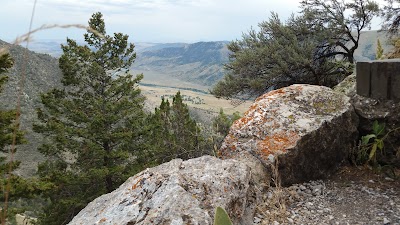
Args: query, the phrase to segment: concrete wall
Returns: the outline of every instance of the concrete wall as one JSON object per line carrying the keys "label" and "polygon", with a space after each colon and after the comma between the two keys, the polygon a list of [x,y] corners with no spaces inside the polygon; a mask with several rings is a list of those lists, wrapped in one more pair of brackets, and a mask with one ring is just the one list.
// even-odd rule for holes
{"label": "concrete wall", "polygon": [[362,62],[357,62],[356,67],[356,72],[357,94],[367,97],[383,100],[393,100],[396,102],[400,102],[400,59],[391,59],[389,60],[378,60]]}

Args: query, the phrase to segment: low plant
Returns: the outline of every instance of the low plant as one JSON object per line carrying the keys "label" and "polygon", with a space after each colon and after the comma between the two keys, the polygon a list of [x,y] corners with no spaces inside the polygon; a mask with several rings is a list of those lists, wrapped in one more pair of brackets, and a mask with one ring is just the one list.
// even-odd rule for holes
{"label": "low plant", "polygon": [[232,225],[232,223],[229,216],[225,210],[221,207],[217,207],[215,212],[214,221],[214,225]]}
{"label": "low plant", "polygon": [[398,130],[400,130],[400,127],[390,130],[387,133],[385,130],[385,123],[380,123],[375,120],[372,125],[372,133],[362,136],[358,147],[358,151],[356,153],[357,157],[356,158],[356,163],[361,164],[367,164],[367,163],[372,165],[377,166],[378,164],[377,158],[380,156],[385,154],[385,141],[389,136],[389,135]]}
{"label": "low plant", "polygon": [[379,151],[382,155],[384,148],[384,137],[387,135],[384,135],[385,128],[385,124],[383,123],[379,123],[376,119],[373,123],[372,128],[372,133],[361,137],[361,146],[359,150],[358,159],[359,162],[371,162],[372,164],[376,164],[377,160],[377,151]]}

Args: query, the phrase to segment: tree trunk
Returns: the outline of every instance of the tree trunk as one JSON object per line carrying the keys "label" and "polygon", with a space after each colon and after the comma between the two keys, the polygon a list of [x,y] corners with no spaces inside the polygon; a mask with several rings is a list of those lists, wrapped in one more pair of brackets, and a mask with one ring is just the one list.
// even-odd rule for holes
{"label": "tree trunk", "polygon": [[[111,150],[108,142],[104,142],[103,145],[104,151],[105,149],[104,163],[104,167],[108,169],[111,164],[111,159],[107,156],[110,154]],[[108,173],[105,177],[105,180],[104,180],[107,193],[109,193],[113,191],[113,186],[112,175]]]}

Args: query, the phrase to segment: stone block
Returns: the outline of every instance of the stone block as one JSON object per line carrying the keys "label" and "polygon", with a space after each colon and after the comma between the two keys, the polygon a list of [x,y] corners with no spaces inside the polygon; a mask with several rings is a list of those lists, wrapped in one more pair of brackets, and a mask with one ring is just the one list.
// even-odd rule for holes
{"label": "stone block", "polygon": [[369,97],[376,99],[384,100],[389,98],[388,93],[390,77],[391,74],[389,70],[388,72],[389,67],[389,63],[376,61],[372,63],[371,64],[371,96]]}
{"label": "stone block", "polygon": [[371,78],[370,74],[371,74],[370,68],[371,64],[370,62],[357,62],[356,67],[356,75],[357,73],[356,80],[356,84],[357,94],[358,94],[362,96],[368,97],[370,96]]}

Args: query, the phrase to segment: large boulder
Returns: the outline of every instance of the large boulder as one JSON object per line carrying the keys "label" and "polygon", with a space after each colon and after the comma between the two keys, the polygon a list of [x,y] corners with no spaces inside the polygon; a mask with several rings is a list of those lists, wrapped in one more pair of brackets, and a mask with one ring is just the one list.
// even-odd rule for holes
{"label": "large boulder", "polygon": [[278,168],[282,184],[286,185],[324,177],[333,172],[348,155],[358,138],[358,119],[350,102],[350,98],[327,87],[308,85],[294,85],[269,92],[258,98],[241,119],[235,121],[223,143],[219,153],[222,158],[232,158],[241,159],[250,155],[256,158],[267,168],[278,162]]}
{"label": "large boulder", "polygon": [[69,224],[117,224],[121,225],[134,224],[154,224],[177,225],[186,224],[201,225],[212,224],[215,208],[219,206],[225,208],[235,224],[252,224],[257,197],[256,191],[252,185],[251,172],[248,166],[235,160],[222,160],[209,156],[204,156],[199,158],[184,161],[176,159],[153,168],[148,169],[130,178],[116,190],[97,198],[79,213]]}

